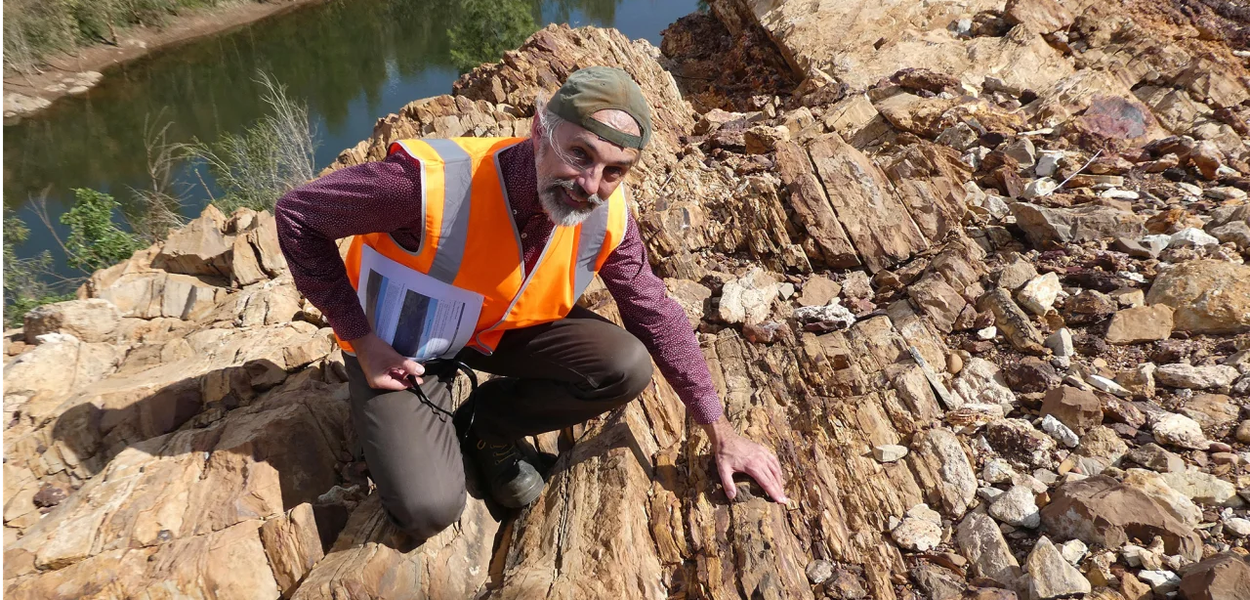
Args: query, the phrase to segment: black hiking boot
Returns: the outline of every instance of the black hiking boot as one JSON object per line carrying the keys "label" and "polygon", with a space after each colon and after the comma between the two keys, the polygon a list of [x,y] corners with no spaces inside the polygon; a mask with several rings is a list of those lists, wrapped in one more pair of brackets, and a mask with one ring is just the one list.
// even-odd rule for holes
{"label": "black hiking boot", "polygon": [[473,460],[480,470],[482,477],[494,500],[506,508],[520,508],[528,505],[538,498],[546,482],[535,467],[530,453],[523,452],[529,447],[523,448],[517,443],[493,444],[479,438],[470,424],[467,413],[472,410],[472,399],[457,410],[456,423],[458,431],[468,430],[462,439],[462,448]]}

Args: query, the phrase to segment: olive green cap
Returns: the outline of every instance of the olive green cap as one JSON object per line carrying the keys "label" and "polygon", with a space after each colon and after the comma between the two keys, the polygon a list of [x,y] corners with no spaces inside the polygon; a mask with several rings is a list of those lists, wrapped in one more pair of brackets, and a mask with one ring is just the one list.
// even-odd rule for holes
{"label": "olive green cap", "polygon": [[[623,147],[643,149],[648,142],[651,132],[651,116],[649,107],[640,88],[630,75],[621,69],[601,66],[593,66],[574,71],[549,101],[546,108],[555,115],[589,130],[605,140]],[[626,112],[637,122],[641,135],[637,136],[622,132],[593,118],[594,113],[608,109],[616,109]]]}

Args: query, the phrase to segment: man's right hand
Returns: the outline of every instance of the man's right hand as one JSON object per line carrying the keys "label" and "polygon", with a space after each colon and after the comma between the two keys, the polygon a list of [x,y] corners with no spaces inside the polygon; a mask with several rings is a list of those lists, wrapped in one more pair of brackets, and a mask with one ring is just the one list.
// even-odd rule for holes
{"label": "man's right hand", "polygon": [[401,355],[374,333],[370,332],[366,336],[350,341],[369,386],[376,389],[391,390],[403,390],[409,388],[408,375],[415,377],[418,385],[424,382],[420,377],[425,373],[422,365]]}

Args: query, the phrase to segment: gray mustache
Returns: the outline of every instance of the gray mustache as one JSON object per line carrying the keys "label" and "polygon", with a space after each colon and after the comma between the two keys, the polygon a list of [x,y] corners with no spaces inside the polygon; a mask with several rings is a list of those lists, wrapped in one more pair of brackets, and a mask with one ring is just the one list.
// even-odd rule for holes
{"label": "gray mustache", "polygon": [[[580,199],[580,194],[585,192],[580,189],[573,180],[557,180],[552,183],[553,188],[557,187],[562,188],[569,192],[575,198]],[[592,194],[584,200],[593,206],[600,206],[605,201],[596,194]]]}

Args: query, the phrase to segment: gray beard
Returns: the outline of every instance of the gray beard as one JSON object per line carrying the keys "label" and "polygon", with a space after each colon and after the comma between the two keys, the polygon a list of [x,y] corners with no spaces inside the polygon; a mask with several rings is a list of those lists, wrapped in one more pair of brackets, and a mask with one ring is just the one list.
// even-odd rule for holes
{"label": "gray beard", "polygon": [[575,227],[587,219],[603,201],[596,195],[591,196],[588,201],[590,205],[585,208],[578,208],[568,205],[561,197],[560,189],[566,190],[577,184],[570,181],[557,181],[542,186],[539,191],[539,198],[541,206],[555,225],[566,227]]}

